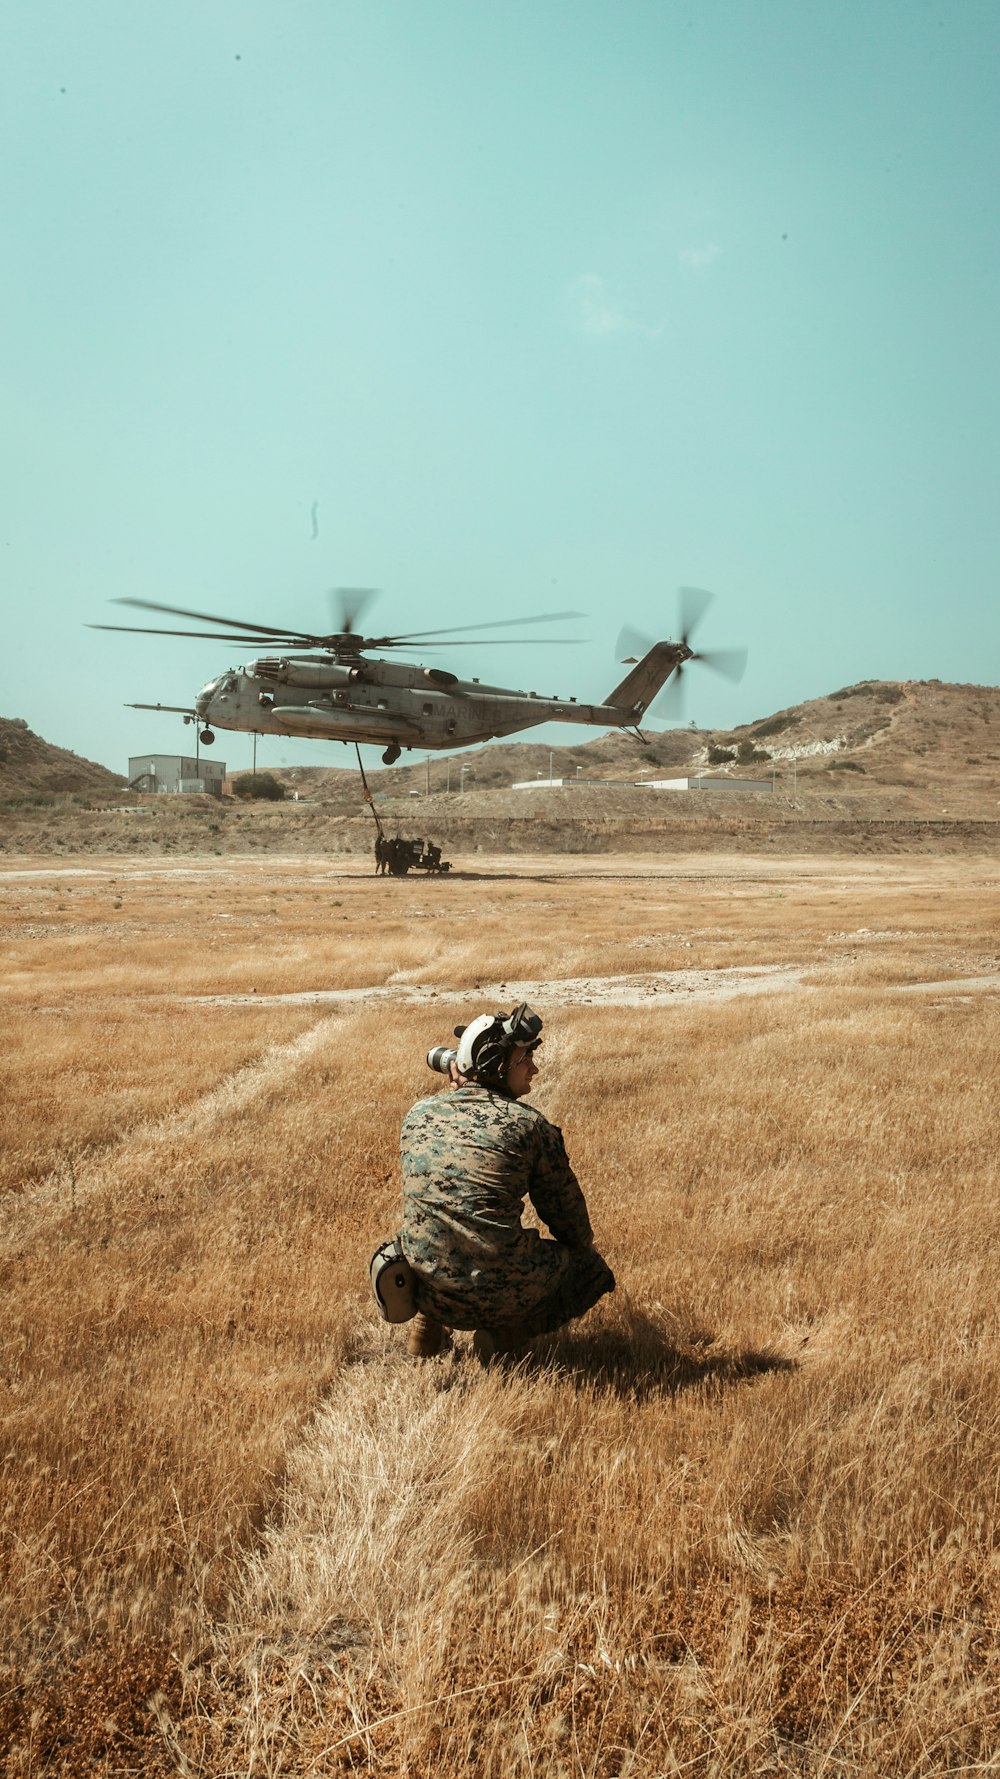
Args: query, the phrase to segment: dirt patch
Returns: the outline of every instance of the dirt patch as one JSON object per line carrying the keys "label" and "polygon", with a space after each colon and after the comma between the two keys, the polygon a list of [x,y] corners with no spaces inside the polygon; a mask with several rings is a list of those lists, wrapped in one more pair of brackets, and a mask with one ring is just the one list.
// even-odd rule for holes
{"label": "dirt patch", "polygon": [[[247,994],[176,997],[187,1005],[263,1007],[283,1005],[347,1006],[382,1002],[413,1004],[474,994],[502,1003],[526,1000],[553,1006],[599,1005],[636,1006],[722,1002],[741,997],[777,994],[821,986],[819,979],[834,974],[821,966],[762,965],[731,969],[676,971],[549,980],[512,981],[477,984],[474,989],[401,982],[347,989],[315,990],[269,995]],[[1000,972],[991,975],[885,986],[890,991],[915,992],[1000,990]]]}

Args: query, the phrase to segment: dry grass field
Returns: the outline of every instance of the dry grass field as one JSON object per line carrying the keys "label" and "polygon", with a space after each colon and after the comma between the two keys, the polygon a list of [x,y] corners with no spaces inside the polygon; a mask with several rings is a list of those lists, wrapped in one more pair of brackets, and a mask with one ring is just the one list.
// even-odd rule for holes
{"label": "dry grass field", "polygon": [[[1000,1010],[1000,865],[987,858],[755,859],[477,859],[475,878],[373,881],[362,869],[314,858],[5,859],[0,877],[5,1048],[2,1106],[3,1440],[0,1737],[7,1774],[366,1775],[593,1779],[792,1774],[833,1779],[1000,1773],[1000,1213],[997,1153]],[[367,1255],[396,1225],[400,1115],[433,1084],[422,1055],[463,1014],[528,981],[547,1025],[535,1101],[563,1126],[618,1293],[509,1371],[480,1371],[462,1334],[443,1358],[412,1366],[367,1300]]]}

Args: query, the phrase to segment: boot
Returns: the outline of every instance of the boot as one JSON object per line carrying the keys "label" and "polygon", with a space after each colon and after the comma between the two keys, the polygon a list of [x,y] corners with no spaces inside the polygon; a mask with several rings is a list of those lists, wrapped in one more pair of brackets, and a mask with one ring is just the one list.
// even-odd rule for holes
{"label": "boot", "polygon": [[410,1321],[406,1350],[408,1357],[424,1359],[435,1357],[442,1351],[446,1340],[446,1328],[420,1311]]}
{"label": "boot", "polygon": [[513,1323],[490,1329],[484,1328],[476,1330],[473,1339],[473,1351],[480,1364],[485,1367],[496,1361],[515,1354],[528,1343],[531,1337],[520,1323]]}

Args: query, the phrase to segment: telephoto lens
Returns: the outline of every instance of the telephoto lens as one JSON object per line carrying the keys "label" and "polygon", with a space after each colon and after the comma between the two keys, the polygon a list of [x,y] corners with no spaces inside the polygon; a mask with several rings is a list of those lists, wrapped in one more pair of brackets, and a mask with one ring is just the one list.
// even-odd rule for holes
{"label": "telephoto lens", "polygon": [[453,1047],[440,1046],[433,1047],[427,1052],[426,1061],[429,1068],[444,1075],[449,1075],[451,1064],[457,1060],[457,1050]]}

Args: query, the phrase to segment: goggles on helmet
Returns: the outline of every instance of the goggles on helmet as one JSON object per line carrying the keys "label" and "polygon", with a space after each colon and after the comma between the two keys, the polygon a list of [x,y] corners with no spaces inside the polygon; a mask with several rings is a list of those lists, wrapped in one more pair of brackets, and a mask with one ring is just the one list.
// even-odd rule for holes
{"label": "goggles on helmet", "polygon": [[460,1073],[489,1085],[502,1085],[511,1053],[518,1048],[534,1049],[541,1041],[542,1019],[524,1002],[515,1007],[510,1014],[482,1014],[468,1026],[455,1028],[455,1035],[459,1040],[456,1061]]}

